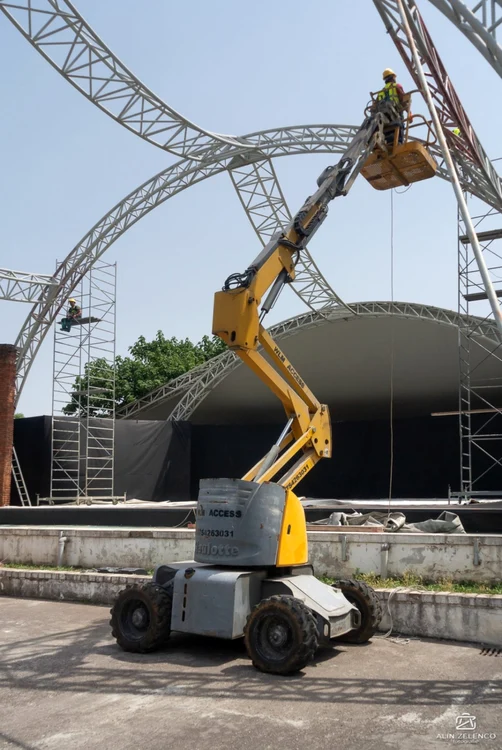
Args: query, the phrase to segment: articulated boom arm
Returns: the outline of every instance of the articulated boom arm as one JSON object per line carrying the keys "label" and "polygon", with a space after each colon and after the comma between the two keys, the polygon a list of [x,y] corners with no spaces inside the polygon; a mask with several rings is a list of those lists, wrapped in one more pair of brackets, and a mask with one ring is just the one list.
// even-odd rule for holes
{"label": "articulated boom arm", "polygon": [[[347,194],[367,158],[379,141],[384,143],[383,128],[389,121],[387,114],[377,113],[366,119],[337,165],[326,169],[319,178],[317,192],[308,199],[283,233],[275,235],[244,273],[231,275],[226,281],[223,290],[215,294],[213,321],[213,333],[219,336],[258,376],[282,402],[288,419],[285,429],[272,449],[242,478],[259,482],[269,481],[301,450],[301,455],[294,464],[277,482],[287,489],[293,488],[320,459],[331,456],[331,427],[328,407],[319,402],[262,324],[265,314],[272,308],[284,286],[295,278],[295,267],[298,257],[327,216],[329,203],[336,197]],[[267,296],[262,305],[262,298],[268,292]],[[264,353],[258,350],[261,345]]]}

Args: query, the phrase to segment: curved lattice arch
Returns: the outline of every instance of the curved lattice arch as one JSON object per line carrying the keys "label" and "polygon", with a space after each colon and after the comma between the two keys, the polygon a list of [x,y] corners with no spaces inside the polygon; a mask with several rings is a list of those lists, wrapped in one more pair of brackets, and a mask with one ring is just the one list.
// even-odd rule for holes
{"label": "curved lattice arch", "polygon": [[[39,52],[73,85],[98,107],[133,132],[165,150],[186,157],[135,190],[96,224],[58,268],[51,286],[47,286],[40,300],[31,311],[18,337],[21,354],[18,367],[18,396],[41,343],[68,295],[97,258],[129,227],[166,199],[183,189],[221,171],[228,171],[248,216],[262,243],[284,225],[289,213],[271,161],[272,156],[312,151],[337,153],[324,142],[333,128],[354,132],[350,126],[320,126],[276,129],[279,151],[268,141],[275,131],[265,131],[242,138],[211,133],[185,118],[154,94],[131,73],[100,39],[68,0],[21,0],[15,3],[0,0],[0,8]],[[452,150],[465,188],[500,211],[502,203],[501,183],[473,130],[449,82],[439,80],[439,97],[445,120],[461,126],[465,137],[461,143],[452,141]],[[336,303],[351,311],[336,295],[307,253],[298,272],[296,291],[312,310],[324,309]],[[430,0],[469,37],[467,26],[477,27],[467,6],[457,0]],[[393,40],[399,45],[399,24],[394,0],[373,0]],[[496,59],[495,21],[493,15],[488,25],[486,13],[481,19],[484,29],[477,36]],[[428,42],[419,24],[412,29],[427,62]],[[307,150],[302,137],[317,129],[317,142]],[[446,71],[435,70],[433,55],[428,62],[436,78]],[[409,10],[418,14],[414,0],[406,0]],[[293,136],[290,150],[281,139]],[[482,0],[475,8],[484,10],[487,0]],[[247,195],[259,196],[258,202],[248,201]],[[262,203],[271,215],[263,214]],[[440,166],[440,176],[446,175]]]}
{"label": "curved lattice arch", "polygon": [[500,77],[502,77],[502,47],[498,44],[496,36],[497,29],[502,23],[502,0],[478,0],[473,4],[472,9],[459,0],[430,0],[428,1],[444,14],[466,37],[484,57]]}
{"label": "curved lattice arch", "polygon": [[[243,362],[231,351],[226,351],[213,359],[158,388],[136,401],[117,410],[117,418],[141,418],[141,412],[165,400],[181,396],[167,419],[180,420],[188,420],[196,409],[212,389]],[[360,317],[377,318],[393,316],[403,319],[418,319],[456,328],[467,323],[460,314],[430,305],[385,301],[355,303],[351,305],[354,315]],[[350,317],[343,306],[335,305],[330,310],[310,312],[290,318],[272,327],[270,332],[275,340],[282,340],[296,334],[330,322]],[[499,342],[497,328],[494,322],[484,318],[470,318],[469,324],[479,338],[486,340],[487,351]]]}
{"label": "curved lattice arch", "polygon": [[[96,260],[129,228],[160,204],[189,187],[217,174],[245,166],[246,162],[242,150],[223,159],[217,157],[212,163],[209,148],[205,161],[184,159],[167,168],[124,198],[89,231],[61,263],[54,276],[59,285],[48,287],[30,312],[16,341],[20,351],[18,363],[18,397],[21,391],[34,359],[46,335],[71,293]],[[342,153],[357,128],[350,126],[309,125],[254,133],[245,137],[248,142],[255,142],[261,153],[271,157],[303,153]],[[322,275],[308,252],[299,260],[295,290],[312,309],[316,309],[312,301],[317,292],[326,307],[329,299],[337,305],[341,302]],[[486,190],[478,190],[468,174],[463,180],[463,187],[486,201]],[[440,165],[438,175],[448,180],[447,171],[441,165],[441,155],[437,149],[434,153]],[[502,200],[496,208],[502,211]],[[496,202],[496,197],[492,194],[491,201]]]}
{"label": "curved lattice arch", "polygon": [[223,148],[239,145],[234,137],[211,132],[194,123],[171,107],[155,94],[130,71],[99,37],[69,0],[22,0],[18,2],[0,1],[0,9],[40,54],[74,87],[96,106],[129,130],[152,144],[178,156],[186,157],[217,143]]}
{"label": "curved lattice arch", "polygon": [[[28,315],[16,341],[20,353],[18,360],[18,399],[35,357],[45,337],[74,289],[93,264],[124,232],[156,207],[178,193],[214,175],[237,168],[242,168],[246,163],[242,153],[248,149],[239,146],[224,159],[218,154],[213,157],[213,150],[208,148],[204,160],[183,159],[168,167],[133,191],[111,209],[81,240],[58,267],[53,278],[58,283],[46,287]],[[259,132],[246,137],[252,142],[259,144],[261,161],[264,155],[277,156],[300,153],[338,153],[343,152],[356,129],[349,126],[328,126],[320,125]],[[321,300],[334,299],[341,302],[320,272],[310,255],[307,252],[299,265],[298,284],[299,293],[312,308],[313,290],[317,289]]]}
{"label": "curved lattice arch", "polygon": [[[31,44],[68,82],[99,108],[129,130],[156,146],[179,156],[193,156],[196,151],[216,142],[234,147],[238,139],[234,136],[213,133],[192,122],[167,104],[136,77],[108,47],[69,0],[0,0],[0,9]],[[477,0],[471,9],[462,0],[428,0],[459,29],[502,78],[502,50],[496,39],[497,28],[502,22],[502,0]],[[391,6],[392,2],[373,0],[374,4]],[[408,0],[408,7],[415,4]]]}

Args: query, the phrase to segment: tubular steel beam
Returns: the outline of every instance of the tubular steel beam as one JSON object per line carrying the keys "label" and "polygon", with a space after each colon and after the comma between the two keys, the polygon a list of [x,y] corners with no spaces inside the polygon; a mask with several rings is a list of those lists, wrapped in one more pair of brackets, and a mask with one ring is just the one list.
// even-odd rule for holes
{"label": "tubular steel beam", "polygon": [[[502,340],[502,313],[476,233],[458,177],[435,102],[432,95],[431,89],[425,75],[411,28],[410,21],[416,20],[424,32],[426,32],[416,8],[412,17],[410,11],[406,12],[403,0],[397,0],[404,31],[407,37],[410,51],[419,83],[419,87],[424,97],[433,120],[435,129],[453,188],[466,231],[470,241],[476,261],[498,330],[500,339]],[[429,40],[429,48],[433,42]],[[474,131],[471,138],[475,137]]]}
{"label": "tubular steel beam", "polygon": [[[417,49],[420,66],[424,71],[434,106],[446,138],[449,150],[462,182],[472,184],[478,196],[485,194],[485,200],[499,210],[502,202],[502,186],[500,178],[483,148],[462,105],[449,76],[418,10],[414,0],[405,0],[403,6],[406,10],[406,16],[414,43]],[[398,50],[408,70],[421,94],[427,99],[427,94],[422,83],[418,68],[413,56],[400,12],[400,0],[373,0],[389,34]],[[460,137],[453,133],[453,128],[460,128]]]}

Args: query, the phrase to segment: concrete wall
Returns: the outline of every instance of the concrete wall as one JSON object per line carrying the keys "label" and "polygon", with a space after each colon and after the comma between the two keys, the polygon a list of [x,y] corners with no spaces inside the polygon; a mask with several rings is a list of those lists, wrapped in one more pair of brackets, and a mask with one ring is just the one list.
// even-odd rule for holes
{"label": "concrete wall", "polygon": [[127,575],[129,576],[70,572],[5,569],[0,569],[0,595],[53,600],[86,602],[96,604],[111,605],[119,592],[129,585],[146,583],[150,577]]}
{"label": "concrete wall", "polygon": [[[411,636],[430,637],[479,643],[484,645],[502,647],[502,596],[493,596],[469,594],[456,594],[387,589],[376,591],[383,604],[384,615],[380,629],[384,633],[392,627],[392,632]],[[0,594],[14,596],[74,601],[86,601],[98,604],[111,605],[119,592],[128,585],[146,582],[148,578],[140,576],[129,576],[67,572],[0,569]]]}
{"label": "concrete wall", "polygon": [[357,569],[365,573],[373,572],[384,577],[400,576],[406,571],[412,571],[430,580],[448,579],[493,582],[502,580],[502,537],[495,535],[468,535],[462,534],[450,535],[428,534],[380,534],[324,532],[309,532],[309,547],[310,559],[318,575],[350,575]]}
{"label": "concrete wall", "polygon": [[151,569],[161,562],[189,560],[194,558],[194,531],[187,529],[122,529],[75,527],[61,530],[53,527],[27,527],[0,527],[0,561],[39,565],[57,565],[60,535],[66,539],[61,564],[65,566],[89,568],[102,567],[139,567]]}
{"label": "concrete wall", "polygon": [[[363,572],[394,576],[402,575],[405,571],[413,571],[426,579],[437,580],[442,578],[491,582],[502,580],[502,537],[493,535],[370,534],[365,533],[309,532],[310,559],[318,575],[351,576],[357,569]],[[58,545],[60,533],[66,538],[62,560],[62,565],[89,568],[106,566],[154,568],[157,563],[192,559],[194,550],[194,531],[190,529],[141,529],[72,527],[61,530],[54,527],[13,527],[1,526],[0,531],[0,561],[28,564],[56,566],[58,558]]]}
{"label": "concrete wall", "polygon": [[502,647],[502,596],[496,596],[477,594],[461,594],[404,590],[381,589],[377,592],[384,606],[384,616],[379,629],[385,632],[392,628],[393,632],[407,635],[466,641]]}

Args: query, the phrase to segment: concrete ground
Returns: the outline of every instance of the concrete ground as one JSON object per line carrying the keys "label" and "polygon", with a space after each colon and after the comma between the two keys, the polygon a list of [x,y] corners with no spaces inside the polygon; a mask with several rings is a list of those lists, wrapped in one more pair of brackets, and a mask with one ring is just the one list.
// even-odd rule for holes
{"label": "concrete ground", "polygon": [[[167,649],[149,656],[122,653],[110,637],[108,609],[96,606],[1,597],[0,602],[0,749],[5,750],[153,750],[171,748],[178,750],[263,750],[374,749],[417,750],[475,743],[481,747],[502,749],[502,656],[482,655],[478,646],[427,640],[393,641],[378,639],[365,646],[342,645],[319,652],[317,662],[298,675],[288,678],[261,674],[251,666],[240,642],[231,643],[175,635]],[[475,718],[463,718],[466,729],[456,729],[457,717],[464,712]]]}

